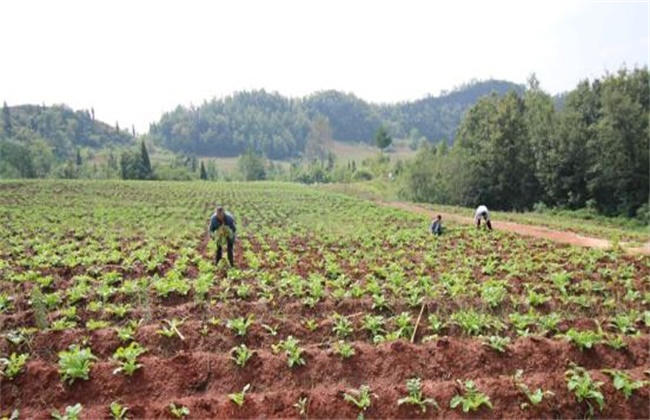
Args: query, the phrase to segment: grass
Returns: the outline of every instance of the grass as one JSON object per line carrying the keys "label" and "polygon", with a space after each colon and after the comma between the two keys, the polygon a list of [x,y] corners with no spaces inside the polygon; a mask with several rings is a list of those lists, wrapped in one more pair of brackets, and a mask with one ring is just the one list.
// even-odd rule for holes
{"label": "grass", "polygon": [[[625,242],[630,246],[640,246],[647,242],[650,237],[650,226],[643,226],[634,220],[623,218],[613,218],[596,215],[590,215],[585,212],[574,212],[566,211],[558,214],[550,211],[546,213],[528,212],[521,213],[497,211],[491,211],[491,218],[495,221],[506,221],[529,225],[542,226],[557,230],[562,230],[593,237],[607,239],[613,242]],[[317,187],[332,192],[336,192],[373,201],[398,201],[398,183],[385,180],[374,180],[347,184],[330,184]],[[475,208],[424,203],[413,203],[433,212],[450,213],[473,218]]]}

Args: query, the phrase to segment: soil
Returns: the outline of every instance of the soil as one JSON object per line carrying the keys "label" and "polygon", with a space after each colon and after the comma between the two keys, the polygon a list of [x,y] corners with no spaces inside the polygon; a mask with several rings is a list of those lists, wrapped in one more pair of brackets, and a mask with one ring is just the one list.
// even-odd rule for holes
{"label": "soil", "polygon": [[[492,227],[495,229],[511,232],[522,235],[545,239],[555,242],[578,246],[602,249],[606,249],[612,246],[611,242],[607,240],[580,235],[572,232],[554,230],[549,228],[504,221],[496,221],[492,220]],[[455,214],[430,210],[412,203],[398,202],[379,202],[379,204],[386,206],[426,215],[432,218],[439,213],[444,220],[448,220],[462,224],[475,224],[474,219],[472,218]],[[638,254],[650,255],[650,242],[646,242],[642,247],[624,247],[629,253]]]}

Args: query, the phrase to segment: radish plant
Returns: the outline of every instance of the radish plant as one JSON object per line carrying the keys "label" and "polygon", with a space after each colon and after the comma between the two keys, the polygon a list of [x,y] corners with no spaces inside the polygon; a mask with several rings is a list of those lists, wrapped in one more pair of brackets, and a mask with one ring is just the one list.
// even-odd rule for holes
{"label": "radish plant", "polygon": [[241,407],[244,405],[245,401],[246,394],[250,389],[251,388],[250,384],[246,384],[243,388],[241,392],[236,392],[228,395],[229,399],[235,404],[239,407]]}
{"label": "radish plant", "polygon": [[428,405],[432,406],[437,409],[440,409],[435,399],[425,397],[422,390],[421,379],[419,378],[413,378],[406,381],[406,387],[408,394],[407,396],[398,400],[398,405],[409,404],[417,406],[423,414],[426,413],[427,407]]}
{"label": "radish plant", "polygon": [[143,366],[137,362],[138,357],[145,353],[146,349],[142,347],[136,342],[132,342],[126,347],[120,347],[114,352],[113,358],[120,366],[113,371],[114,374],[121,373],[131,376],[138,369]]}
{"label": "radish plant", "polygon": [[4,365],[4,368],[1,375],[12,381],[23,369],[29,356],[28,354],[19,354],[13,353],[7,358],[0,358],[0,364]]}
{"label": "radish plant", "polygon": [[59,371],[62,381],[67,381],[70,385],[77,379],[88,380],[91,367],[97,359],[92,353],[90,348],[81,348],[77,345],[70,345],[69,350],[58,352],[59,360]]}
{"label": "radish plant", "polygon": [[451,409],[461,406],[464,413],[466,413],[479,410],[482,406],[486,406],[487,408],[492,409],[492,405],[488,396],[479,391],[474,382],[470,380],[463,382],[459,380],[457,382],[460,392],[452,398],[450,405]]}
{"label": "radish plant", "polygon": [[571,368],[564,372],[568,390],[573,392],[578,402],[587,402],[589,416],[593,416],[594,407],[593,407],[592,403],[596,403],[600,411],[602,411],[605,405],[605,399],[601,389],[603,383],[598,381],[594,381],[586,370],[579,366],[572,364]]}

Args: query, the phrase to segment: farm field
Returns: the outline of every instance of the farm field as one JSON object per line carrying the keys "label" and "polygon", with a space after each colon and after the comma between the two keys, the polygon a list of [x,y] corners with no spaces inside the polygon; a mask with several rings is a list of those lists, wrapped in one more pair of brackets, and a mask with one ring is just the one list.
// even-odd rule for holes
{"label": "farm field", "polygon": [[[162,182],[0,181],[0,335],[0,417],[16,412],[20,418],[45,418],[81,407],[80,418],[111,418],[111,404],[117,419],[123,407],[127,418],[230,418],[234,417],[353,418],[490,417],[525,418],[556,417],[649,418],[650,410],[650,257],[609,250],[578,248],[502,232],[478,231],[470,226],[447,224],[445,235],[436,239],[427,233],[428,218],[344,195],[293,184],[265,183],[166,183]],[[234,214],[238,226],[234,269],[214,265],[215,242],[207,237],[208,218],[217,202]]]}

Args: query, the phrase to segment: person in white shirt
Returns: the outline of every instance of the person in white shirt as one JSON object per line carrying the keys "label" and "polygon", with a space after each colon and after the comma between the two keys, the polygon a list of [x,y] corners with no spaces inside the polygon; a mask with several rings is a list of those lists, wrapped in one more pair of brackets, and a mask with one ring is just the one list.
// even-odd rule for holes
{"label": "person in white shirt", "polygon": [[475,216],[475,221],[478,229],[480,227],[481,219],[482,217],[485,221],[488,229],[492,231],[491,220],[490,222],[489,212],[486,206],[485,205],[481,205],[476,209]]}

